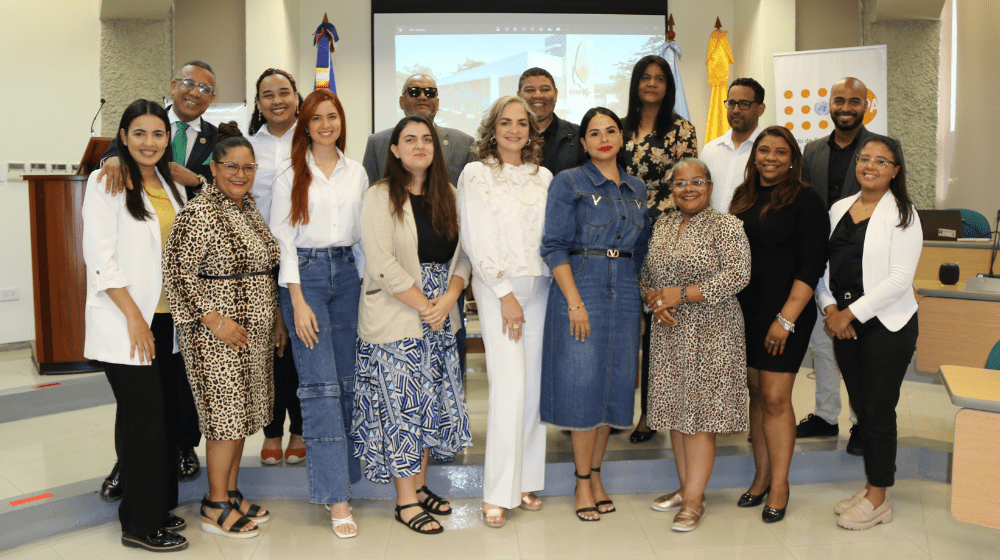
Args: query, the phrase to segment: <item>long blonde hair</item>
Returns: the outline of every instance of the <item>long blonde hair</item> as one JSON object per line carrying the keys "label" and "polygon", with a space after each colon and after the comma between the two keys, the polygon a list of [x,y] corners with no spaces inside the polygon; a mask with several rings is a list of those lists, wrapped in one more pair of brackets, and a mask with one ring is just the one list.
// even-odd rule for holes
{"label": "long blonde hair", "polygon": [[491,106],[478,129],[478,138],[475,145],[479,160],[488,161],[491,157],[497,162],[502,162],[497,145],[494,132],[501,114],[506,106],[511,103],[519,103],[528,116],[529,126],[529,141],[521,150],[521,158],[524,163],[532,163],[538,166],[541,161],[541,147],[542,141],[536,116],[531,110],[526,101],[515,95],[508,95],[499,98]]}

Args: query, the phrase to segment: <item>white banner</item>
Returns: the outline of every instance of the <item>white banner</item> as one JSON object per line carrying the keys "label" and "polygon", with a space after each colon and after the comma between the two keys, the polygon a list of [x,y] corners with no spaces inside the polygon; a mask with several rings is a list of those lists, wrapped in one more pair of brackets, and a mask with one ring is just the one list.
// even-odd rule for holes
{"label": "white banner", "polygon": [[867,86],[869,106],[863,120],[865,127],[871,131],[883,135],[887,134],[887,53],[885,45],[774,54],[776,123],[784,126],[792,132],[802,148],[808,142],[818,138],[829,136],[834,127],[829,114],[829,89],[838,80],[845,77],[856,77]]}

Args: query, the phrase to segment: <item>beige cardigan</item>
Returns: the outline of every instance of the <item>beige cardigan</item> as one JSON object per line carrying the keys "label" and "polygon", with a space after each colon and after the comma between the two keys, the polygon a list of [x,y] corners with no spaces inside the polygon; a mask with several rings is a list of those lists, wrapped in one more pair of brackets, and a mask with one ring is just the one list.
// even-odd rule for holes
{"label": "beige cardigan", "polygon": [[[421,289],[421,265],[418,254],[417,231],[409,199],[405,200],[403,220],[399,220],[393,214],[387,186],[383,181],[369,188],[364,197],[361,216],[361,245],[366,258],[358,320],[358,334],[362,340],[375,344],[393,343],[406,338],[422,338],[422,322],[418,312],[397,299],[394,294],[406,291],[414,285]],[[468,285],[472,265],[459,243],[449,269],[449,277],[458,276]],[[461,328],[459,308],[456,304],[449,314],[453,331]]]}

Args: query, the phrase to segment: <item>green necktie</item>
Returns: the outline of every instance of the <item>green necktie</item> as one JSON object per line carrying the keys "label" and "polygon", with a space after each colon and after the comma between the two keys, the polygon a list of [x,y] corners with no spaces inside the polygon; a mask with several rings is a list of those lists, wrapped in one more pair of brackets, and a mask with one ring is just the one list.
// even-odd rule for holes
{"label": "green necktie", "polygon": [[173,139],[172,148],[174,162],[175,162],[182,166],[185,164],[187,145],[187,138],[186,131],[189,126],[187,123],[177,121],[177,132]]}

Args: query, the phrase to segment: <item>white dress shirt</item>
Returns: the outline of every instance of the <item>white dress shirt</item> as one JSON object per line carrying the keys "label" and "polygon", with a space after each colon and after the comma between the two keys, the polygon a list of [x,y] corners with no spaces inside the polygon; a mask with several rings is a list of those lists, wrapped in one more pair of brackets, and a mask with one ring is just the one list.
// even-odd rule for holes
{"label": "white dress shirt", "polygon": [[281,138],[272,135],[267,124],[263,125],[257,132],[248,139],[253,147],[258,168],[254,180],[252,191],[258,209],[264,219],[265,223],[270,224],[270,212],[272,196],[272,187],[279,168],[290,158],[295,123]]}
{"label": "white dress shirt", "polygon": [[[202,118],[199,117],[194,120],[185,124],[189,125],[186,131],[187,140],[186,151],[184,161],[186,164],[193,148],[201,131]],[[175,114],[172,105],[168,112],[168,117],[170,121],[171,129],[171,136],[172,140],[176,136],[178,128],[177,123],[183,121]],[[198,164],[203,162],[194,162]]]}
{"label": "white dress shirt", "polygon": [[461,225],[460,237],[464,251],[469,255],[475,276],[492,290],[499,299],[513,291],[509,277],[550,276],[550,272],[541,256],[540,249],[544,226],[548,187],[553,177],[548,169],[531,164],[516,166],[506,164],[498,168],[483,162],[474,162],[466,165],[458,181],[458,206]]}
{"label": "white dress shirt", "polygon": [[282,166],[273,184],[269,226],[279,245],[281,254],[278,284],[284,288],[290,283],[299,283],[299,271],[297,250],[303,248],[353,247],[360,279],[363,274],[364,259],[360,246],[360,221],[362,198],[368,186],[367,174],[361,164],[348,158],[338,149],[339,160],[329,178],[317,167],[311,151],[307,151],[306,160],[313,179],[308,190],[308,208],[309,224],[290,225],[291,195],[294,174],[289,162]]}
{"label": "white dress shirt", "polygon": [[727,214],[734,191],[745,180],[745,171],[751,152],[753,144],[758,135],[763,131],[759,125],[737,149],[732,139],[731,130],[707,143],[701,153],[701,159],[708,165],[713,181],[713,192],[711,196],[711,204],[713,208]]}

